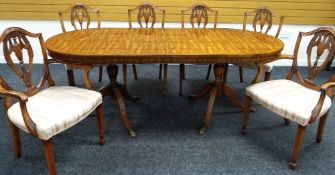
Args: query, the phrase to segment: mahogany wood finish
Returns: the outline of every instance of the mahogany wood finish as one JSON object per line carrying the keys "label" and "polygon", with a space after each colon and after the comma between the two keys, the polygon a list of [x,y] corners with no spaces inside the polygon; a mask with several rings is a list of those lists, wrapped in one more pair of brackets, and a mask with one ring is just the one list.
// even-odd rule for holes
{"label": "mahogany wood finish", "polygon": [[[326,95],[332,99],[334,95],[335,80],[335,76],[334,74],[325,82],[320,85],[314,83],[313,81],[320,72],[325,69],[335,54],[335,32],[332,28],[326,27],[321,27],[309,32],[300,32],[298,36],[294,51],[292,67],[288,74],[287,79],[292,80],[294,75],[295,75],[297,82],[303,86],[310,89],[319,91],[321,92],[320,97],[315,107],[312,112],[309,122],[309,124],[314,123],[319,115],[324,102]],[[298,54],[300,46],[300,43],[303,37],[312,37],[307,47],[307,53],[308,73],[306,78],[299,72],[298,59]],[[298,127],[297,134],[291,161],[289,167],[293,170],[296,168],[299,150],[303,139],[305,128],[308,126],[303,126],[299,125]],[[251,101],[252,101],[251,97],[246,96],[246,98],[243,121],[241,132],[244,136],[247,128]],[[320,120],[317,132],[316,142],[320,143],[322,139],[322,136],[328,113],[328,111],[325,115],[320,118]],[[286,119],[284,123],[289,124],[289,120]],[[325,58],[321,60],[320,57]]]}
{"label": "mahogany wood finish", "polygon": [[[91,20],[91,15],[89,14],[96,14],[96,19],[98,24],[97,28],[100,28],[101,24],[100,12],[98,9],[94,9],[81,2],[79,2],[74,4],[69,8],[64,11],[59,12],[59,17],[62,30],[65,34],[66,31],[67,33],[64,22],[64,17],[63,17],[65,13],[69,13],[70,15],[70,21],[72,26],[74,30],[81,30],[90,28]],[[67,65],[66,68],[67,68],[67,72],[68,82],[70,86],[75,86],[75,81],[74,77],[73,70],[69,68],[71,66]],[[102,80],[102,66],[99,66],[99,82],[103,81]]]}
{"label": "mahogany wood finish", "polygon": [[[50,38],[45,42],[50,56],[68,63],[75,64],[86,64],[90,65],[99,64],[104,64],[111,65],[107,68],[110,79],[110,86],[99,91],[105,95],[109,95],[115,98],[123,122],[131,135],[135,135],[127,117],[123,100],[123,95],[132,100],[137,99],[130,96],[123,85],[117,83],[116,80],[118,69],[115,64],[145,64],[166,63],[217,64],[216,71],[219,77],[223,68],[221,64],[228,63],[257,62],[265,62],[273,60],[280,56],[281,51],[283,48],[283,42],[274,37],[258,33],[232,29],[194,29],[190,28],[174,29],[162,29],[158,28],[146,29],[140,29],[103,28],[101,29],[92,29],[81,31],[76,31],[60,34]],[[235,96],[230,94],[233,90],[217,79],[216,83],[204,86],[210,88],[214,85],[225,94],[230,93],[229,97],[237,106],[242,107]],[[200,42],[188,43],[196,37]],[[239,36],[237,45],[235,36]],[[211,91],[205,89],[205,93]],[[92,49],[83,49],[87,47]],[[77,44],[80,41],[81,45]],[[86,75],[88,77],[88,70]],[[108,45],[103,43],[109,43]],[[99,46],[104,45],[104,47]]]}
{"label": "mahogany wood finish", "polygon": [[[36,125],[29,115],[27,104],[28,98],[37,94],[44,88],[46,83],[48,87],[54,86],[55,84],[50,74],[48,66],[49,62],[44,41],[41,33],[31,33],[21,28],[15,27],[5,29],[0,37],[0,41],[3,45],[3,53],[7,64],[13,72],[13,75],[18,77],[23,82],[25,90],[23,92],[13,89],[0,74],[0,95],[3,96],[5,101],[4,106],[14,142],[14,148],[16,157],[20,157],[21,153],[21,147],[20,136],[18,127],[14,125],[8,117],[7,112],[9,108],[13,105],[13,98],[19,102],[23,120],[29,133],[33,136],[39,138],[36,128]],[[30,41],[36,39],[39,41],[43,58],[43,72],[41,78],[36,85],[34,84],[31,76],[33,71],[34,53],[30,43]],[[51,140],[43,140],[45,153],[46,158],[50,174],[55,174],[54,155]],[[100,136],[100,140],[104,139],[103,131],[102,110],[98,114]],[[18,66],[13,63],[16,61],[20,62]],[[27,59],[25,53],[27,53]]]}
{"label": "mahogany wood finish", "polygon": [[[253,29],[253,31],[268,34],[268,33],[271,29],[273,25],[273,19],[278,18],[279,20],[278,26],[275,37],[278,38],[279,35],[281,30],[284,18],[283,16],[280,16],[274,13],[270,8],[266,7],[260,7],[255,10],[250,12],[246,12],[244,13],[243,30],[246,30],[246,28],[248,17],[253,17],[252,23]],[[243,67],[239,65],[239,70],[240,82],[243,82]],[[264,82],[270,80],[272,70],[271,72],[265,72]]]}
{"label": "mahogany wood finish", "polygon": [[[157,13],[161,13],[162,18],[161,23],[161,28],[164,28],[165,20],[165,10],[161,9],[150,3],[142,3],[135,8],[133,9],[128,9],[128,18],[129,28],[133,29],[132,24],[132,14],[133,12],[137,12],[137,22],[140,26],[140,28],[152,28],[155,26],[157,19]],[[163,94],[167,96],[167,78],[166,80],[164,76],[163,85]],[[136,65],[132,64],[135,80],[137,79]],[[159,75],[159,79],[161,79],[162,69],[162,64],[160,64]],[[124,75],[125,73],[126,75],[125,71],[127,71],[126,66],[123,66]],[[167,68],[165,65],[164,69],[164,73],[165,71],[167,75]],[[128,81],[124,80],[124,84],[127,88],[126,82]],[[128,77],[124,77],[125,80]],[[150,25],[151,22],[151,27]]]}
{"label": "mahogany wood finish", "polygon": [[[209,21],[209,13],[212,13],[214,17],[214,27],[212,28],[216,29],[218,18],[218,11],[210,8],[204,4],[202,3],[198,3],[192,6],[192,7],[185,10],[181,10],[181,20],[182,28],[186,27],[185,26],[185,21],[184,19],[186,14],[190,11],[191,11],[190,15],[190,21],[192,28],[206,28],[207,25]],[[182,96],[183,94],[183,84],[182,86],[183,81],[181,80],[185,79],[185,66],[184,64],[180,64],[181,73],[180,77],[184,79],[180,79],[179,90],[179,95]],[[208,80],[210,75],[212,64],[209,64],[206,76],[206,80]],[[202,24],[203,22],[202,27],[201,26],[201,22]]]}

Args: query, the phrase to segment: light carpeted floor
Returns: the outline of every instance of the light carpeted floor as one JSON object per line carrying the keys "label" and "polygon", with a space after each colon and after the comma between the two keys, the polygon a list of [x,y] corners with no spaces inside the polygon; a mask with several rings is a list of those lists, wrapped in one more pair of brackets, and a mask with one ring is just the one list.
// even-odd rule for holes
{"label": "light carpeted floor", "polygon": [[[126,101],[126,109],[131,122],[137,133],[137,138],[130,138],[121,122],[113,99],[108,97],[104,98],[106,138],[106,144],[101,147],[98,143],[98,135],[97,122],[94,113],[78,125],[54,137],[54,146],[57,173],[61,175],[78,174],[86,175],[113,174],[254,174],[335,174],[335,131],[334,108],[331,109],[324,134],[323,142],[319,145],[315,141],[317,123],[308,127],[301,150],[296,171],[291,171],[288,167],[294,142],[297,125],[293,123],[285,127],[283,119],[254,103],[253,105],[258,110],[251,114],[249,131],[246,136],[241,136],[239,131],[242,120],[242,111],[234,106],[226,97],[220,97],[216,102],[215,108],[210,126],[206,134],[202,138],[198,133],[208,102],[208,96],[197,101],[189,100],[186,96],[182,97],[178,96],[178,65],[169,66],[169,91],[168,96],[163,96],[161,89],[162,85],[158,78],[158,65],[137,65],[139,79],[134,81],[130,67],[128,70],[129,88],[130,93],[141,97],[137,102]],[[48,174],[41,141],[21,131],[22,151],[22,158],[14,158],[11,135],[2,107],[0,119],[0,174]],[[206,82],[205,77],[207,65],[191,65],[186,67],[186,77],[184,94],[188,95],[196,92]],[[228,82],[237,92],[239,99],[244,100],[245,88],[249,83],[238,83],[238,70],[231,66]],[[57,85],[67,85],[67,80],[64,65],[51,65],[51,72]],[[16,86],[20,85],[5,65],[0,65],[0,74]],[[272,79],[285,78],[289,69],[285,67],[275,67]],[[97,82],[97,68],[91,73],[91,78],[97,88],[102,85]],[[250,82],[255,72],[251,71],[245,71],[245,82]],[[77,85],[83,87],[83,82],[80,76],[80,72],[76,71]],[[334,73],[334,71],[322,72],[322,78]],[[40,66],[35,65],[36,72],[35,77],[41,72]],[[108,76],[104,73],[103,83],[108,83]],[[2,99],[0,105],[4,105]]]}

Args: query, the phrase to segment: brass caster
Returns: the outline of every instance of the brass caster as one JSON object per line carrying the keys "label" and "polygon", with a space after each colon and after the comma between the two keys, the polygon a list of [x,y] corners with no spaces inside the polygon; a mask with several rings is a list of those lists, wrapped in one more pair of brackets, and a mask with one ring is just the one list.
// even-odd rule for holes
{"label": "brass caster", "polygon": [[131,130],[133,131],[129,131],[129,134],[131,138],[135,138],[136,136],[136,135],[135,131]]}

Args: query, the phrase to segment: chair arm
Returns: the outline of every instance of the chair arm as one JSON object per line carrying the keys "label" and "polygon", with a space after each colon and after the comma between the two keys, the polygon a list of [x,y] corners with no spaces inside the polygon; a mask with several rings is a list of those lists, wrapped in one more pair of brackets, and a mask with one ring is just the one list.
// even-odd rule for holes
{"label": "chair arm", "polygon": [[279,59],[292,59],[293,61],[294,57],[293,55],[285,54],[281,54],[279,57]]}
{"label": "chair arm", "polygon": [[331,88],[334,88],[335,86],[335,82],[330,82],[323,84],[320,89],[321,92],[320,97],[315,107],[312,112],[312,116],[309,121],[309,124],[313,123],[317,118],[321,110],[325,99],[327,95],[327,91]]}
{"label": "chair arm", "polygon": [[23,93],[12,90],[8,90],[1,88],[0,93],[0,94],[5,96],[5,98],[7,97],[11,97],[15,98],[19,101],[21,112],[21,113],[23,117],[24,122],[29,132],[34,136],[38,137],[36,129],[36,125],[30,117],[28,112],[26,104],[28,100],[28,96]]}

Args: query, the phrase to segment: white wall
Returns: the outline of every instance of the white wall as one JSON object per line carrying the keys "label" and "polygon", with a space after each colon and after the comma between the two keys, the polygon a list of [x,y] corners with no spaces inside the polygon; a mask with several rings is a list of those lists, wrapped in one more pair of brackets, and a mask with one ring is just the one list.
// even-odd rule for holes
{"label": "white wall", "polygon": [[[42,33],[45,40],[50,37],[57,34],[62,32],[59,21],[55,20],[46,21],[16,20],[0,20],[0,32],[7,28],[16,26],[17,27],[21,27],[31,32],[36,33]],[[293,54],[294,49],[297,36],[300,30],[305,32],[312,30],[320,26],[312,25],[283,25],[281,33],[279,37],[284,43],[285,45],[284,49],[282,53],[287,54]],[[101,27],[111,27],[128,28],[128,22],[118,22],[102,21]],[[218,28],[234,28],[241,29],[243,24],[222,24],[218,24]],[[285,60],[281,60],[274,63],[279,66],[290,66],[292,62]],[[178,23],[166,23],[165,28],[178,28],[182,26]],[[305,65],[305,53],[304,51],[299,54],[301,65]],[[42,61],[41,55],[39,53],[35,53],[36,63],[41,63]],[[0,54],[0,64],[5,62],[4,58],[2,54]],[[308,41],[304,40],[302,42],[303,45],[307,45]],[[0,48],[0,53],[2,53],[2,45]],[[32,43],[33,47],[38,43]],[[276,31],[270,31],[270,33],[274,33]],[[96,24],[92,23],[93,28]],[[303,48],[307,48],[302,46],[301,46]],[[276,26],[273,27],[276,29]],[[65,25],[69,25],[68,23]],[[335,28],[334,26],[331,27]]]}

